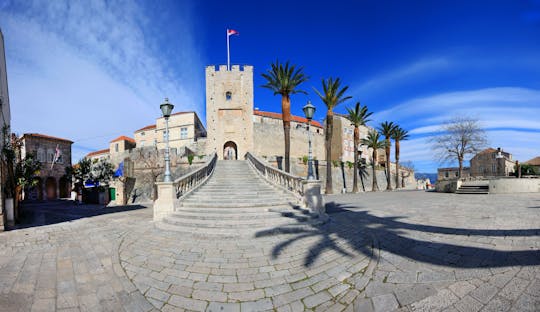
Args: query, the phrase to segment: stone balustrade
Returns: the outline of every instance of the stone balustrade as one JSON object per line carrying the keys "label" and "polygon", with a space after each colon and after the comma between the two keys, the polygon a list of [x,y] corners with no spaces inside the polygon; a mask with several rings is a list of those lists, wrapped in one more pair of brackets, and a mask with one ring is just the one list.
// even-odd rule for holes
{"label": "stone balustrade", "polygon": [[174,204],[177,199],[185,197],[187,195],[207,181],[214,171],[217,159],[217,154],[214,153],[210,159],[202,167],[179,178],[172,182],[157,182],[156,184],[158,188],[158,197],[154,204],[154,221],[160,221],[168,215],[174,212]]}
{"label": "stone balustrade", "polygon": [[299,201],[301,202],[314,213],[318,214],[320,218],[324,220],[328,218],[327,214],[325,212],[325,205],[321,193],[321,184],[319,180],[312,180],[312,181],[296,176],[274,167],[248,152],[245,156],[246,159],[257,172],[269,182],[277,186],[294,194]]}

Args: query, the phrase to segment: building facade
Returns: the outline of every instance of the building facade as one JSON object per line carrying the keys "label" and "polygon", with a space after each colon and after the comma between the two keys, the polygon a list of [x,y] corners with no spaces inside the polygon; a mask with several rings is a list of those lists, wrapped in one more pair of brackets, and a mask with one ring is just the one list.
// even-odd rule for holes
{"label": "building facade", "polygon": [[[354,127],[345,115],[338,114],[334,114],[333,121],[332,144],[332,160],[341,160],[345,162],[354,162]],[[372,152],[371,154],[372,149],[368,149],[365,145],[359,144],[358,148],[359,156],[359,160],[363,160],[369,163],[371,158]],[[369,131],[374,129],[367,126],[359,126],[359,139],[361,140],[367,137]],[[378,156],[379,160],[384,159],[384,150],[378,150]],[[383,158],[380,157],[382,153]]]}
{"label": "building facade", "polygon": [[253,116],[253,67],[246,65],[242,67],[238,65],[233,65],[231,70],[227,70],[227,66],[221,64],[218,69],[214,66],[207,66],[205,74],[206,78],[206,113],[208,138],[206,144],[207,155],[216,152],[219,159],[241,159],[248,151],[252,151],[254,147]]}
{"label": "building facade", "polygon": [[[173,114],[169,118],[169,144],[170,148],[178,150],[183,147],[188,146],[207,136],[205,128],[198,116],[195,112],[178,112]],[[164,116],[157,119],[155,124],[144,127],[135,131],[134,136],[134,140],[137,147],[142,147],[155,146],[159,149],[164,149],[165,145],[166,125]]]}
{"label": "building facade", "polygon": [[[448,168],[438,168],[437,171],[438,171],[437,178],[438,181],[444,180],[448,180],[457,179],[459,176],[459,168],[457,167],[452,167]],[[470,167],[463,167],[462,170],[462,178],[465,178],[470,177]]]}
{"label": "building facade", "polygon": [[492,148],[487,148],[474,156],[470,161],[470,170],[472,178],[473,177],[508,176],[514,172],[515,161],[512,160],[512,155],[509,153],[504,151],[500,148],[496,149]]}
{"label": "building facade", "polygon": [[73,142],[69,140],[41,134],[32,133],[22,135],[21,158],[25,158],[30,153],[34,154],[41,165],[37,186],[31,190],[28,194],[25,194],[25,198],[33,200],[51,200],[70,197],[71,187],[71,182],[65,175],[65,167],[72,167],[71,160],[71,146]]}

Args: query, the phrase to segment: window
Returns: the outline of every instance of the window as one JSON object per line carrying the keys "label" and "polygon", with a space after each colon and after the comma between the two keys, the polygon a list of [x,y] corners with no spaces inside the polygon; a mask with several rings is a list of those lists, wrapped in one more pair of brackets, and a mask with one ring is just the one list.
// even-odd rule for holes
{"label": "window", "polygon": [[497,171],[496,165],[494,164],[492,164],[492,173],[494,173],[494,175]]}
{"label": "window", "polygon": [[226,100],[229,101],[230,101],[232,97],[232,93],[229,91],[227,91],[226,94]]}
{"label": "window", "polygon": [[54,151],[52,150],[48,150],[47,153],[47,161],[52,163],[54,159]]}
{"label": "window", "polygon": [[449,176],[449,172],[445,172],[445,177],[448,178]]}
{"label": "window", "polygon": [[115,152],[119,152],[119,145],[117,142],[115,145]]}
{"label": "window", "polygon": [[180,138],[183,139],[187,139],[188,137],[188,128],[186,127],[182,127],[180,130]]}
{"label": "window", "polygon": [[141,141],[140,144],[141,147],[144,147],[145,143],[145,141]]}
{"label": "window", "polygon": [[140,136],[141,134],[141,136],[145,136],[145,132],[141,132]]}
{"label": "window", "polygon": [[153,145],[156,146],[157,146],[157,139],[155,139]]}
{"label": "window", "polygon": [[38,148],[37,155],[37,160],[40,162],[45,162],[46,160],[46,154],[44,150],[40,148],[39,150]]}
{"label": "window", "polygon": [[458,177],[458,172],[455,172],[455,177]]}

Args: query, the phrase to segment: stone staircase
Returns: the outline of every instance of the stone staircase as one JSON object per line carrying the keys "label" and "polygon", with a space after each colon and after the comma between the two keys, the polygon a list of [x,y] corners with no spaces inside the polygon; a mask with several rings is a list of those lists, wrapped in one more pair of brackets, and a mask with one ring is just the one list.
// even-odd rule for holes
{"label": "stone staircase", "polygon": [[159,228],[203,236],[237,237],[242,236],[252,236],[259,232],[291,232],[296,231],[300,228],[320,224],[316,214],[311,214],[308,209],[299,208],[297,199],[291,194],[270,184],[257,174],[245,160],[228,161],[220,160],[216,165],[214,173],[206,183],[182,200],[177,202],[176,211],[157,224]]}
{"label": "stone staircase", "polygon": [[465,182],[456,190],[456,194],[489,194],[489,182],[476,181],[474,182]]}

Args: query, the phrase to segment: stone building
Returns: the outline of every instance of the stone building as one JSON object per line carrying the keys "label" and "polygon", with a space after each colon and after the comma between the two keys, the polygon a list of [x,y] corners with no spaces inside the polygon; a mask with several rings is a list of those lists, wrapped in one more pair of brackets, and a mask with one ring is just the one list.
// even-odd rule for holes
{"label": "stone building", "polygon": [[[170,148],[174,150],[179,150],[183,147],[195,144],[200,140],[206,138],[206,130],[201,121],[195,112],[189,111],[191,112],[179,112],[171,114],[169,118],[169,134],[170,132],[169,142]],[[157,118],[157,119],[155,124],[144,127],[135,131],[134,136],[134,140],[137,147],[155,146],[159,149],[165,149],[165,121],[164,117]]]}
{"label": "stone building", "polygon": [[[438,181],[444,180],[448,180],[457,179],[459,175],[459,168],[457,167],[451,167],[447,168],[439,168],[437,169],[438,173],[437,178]],[[463,167],[462,170],[462,178],[466,178],[470,176],[470,167]]]}
{"label": "stone building", "polygon": [[36,155],[37,159],[41,163],[41,167],[37,186],[26,195],[26,199],[37,200],[50,200],[70,197],[71,187],[71,182],[65,177],[65,167],[71,167],[71,146],[73,142],[69,140],[41,134],[32,133],[22,135],[23,145],[21,149],[21,156],[24,160],[27,154],[32,153]]}
{"label": "stone building", "polygon": [[[338,114],[334,114],[333,122],[332,143],[333,141],[332,152],[332,160],[339,160],[353,162],[354,160],[354,127],[345,115]],[[361,158],[369,163],[372,155],[371,150],[366,147],[365,145],[359,144],[358,148],[358,152],[361,152]],[[374,129],[367,126],[359,126],[359,136],[360,140],[367,137],[369,131]],[[384,155],[385,155],[384,150],[378,150],[378,156],[379,160],[385,160]]]}
{"label": "stone building", "polygon": [[[5,57],[4,37],[0,28],[0,116],[0,127],[2,130],[2,140],[0,140],[0,151],[3,147],[4,139],[3,135],[7,135],[9,139],[9,129],[11,121],[10,116],[10,106],[8,89],[7,72]],[[6,221],[5,206],[5,193],[4,188],[6,181],[7,172],[2,162],[0,166],[0,231],[4,230],[4,225]]]}
{"label": "stone building", "polygon": [[528,165],[529,165],[533,167],[536,173],[536,174],[540,174],[540,156],[539,156],[522,163]]}
{"label": "stone building", "polygon": [[100,150],[88,153],[86,156],[86,158],[88,158],[93,161],[93,160],[110,159],[109,151],[111,151],[108,149],[102,149],[104,150]]}
{"label": "stone building", "polygon": [[135,140],[129,137],[125,136],[120,136],[110,141],[109,146],[109,152],[111,157],[112,155],[122,153],[128,150],[132,149],[136,147],[136,143]]}
{"label": "stone building", "polygon": [[513,174],[515,163],[512,159],[512,155],[509,153],[504,151],[500,148],[496,149],[492,148],[487,148],[474,156],[470,161],[470,175],[473,177],[505,176]]}
{"label": "stone building", "polygon": [[227,66],[221,64],[218,69],[214,66],[206,66],[206,113],[208,138],[206,144],[207,155],[216,151],[219,159],[231,158],[236,159],[242,158],[248,151],[253,151],[254,145],[253,118],[253,67],[246,65],[242,67],[238,65],[233,65],[231,70],[227,70]]}
{"label": "stone building", "polygon": [[[253,117],[254,143],[253,154],[269,158],[283,155],[284,151],[284,138],[282,118],[282,114],[278,113],[255,110]],[[291,121],[290,148],[290,155],[291,159],[296,158],[300,159],[308,155],[307,128],[307,118],[292,115]],[[323,125],[316,121],[312,121],[310,128],[312,139],[313,157],[316,159],[325,159],[324,148],[324,130]]]}

